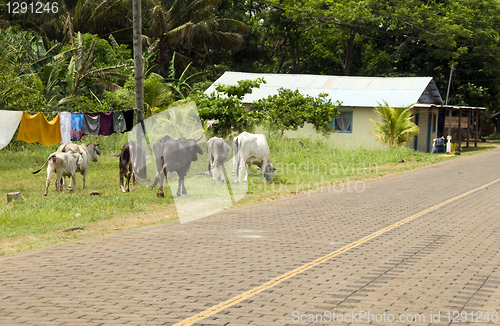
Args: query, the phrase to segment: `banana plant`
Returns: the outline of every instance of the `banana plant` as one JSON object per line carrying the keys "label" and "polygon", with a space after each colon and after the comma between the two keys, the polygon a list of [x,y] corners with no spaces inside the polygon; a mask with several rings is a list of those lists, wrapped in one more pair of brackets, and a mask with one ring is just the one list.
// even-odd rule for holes
{"label": "banana plant", "polygon": [[211,73],[207,71],[199,72],[189,75],[189,69],[192,63],[189,63],[182,73],[178,79],[175,78],[176,73],[175,68],[175,59],[176,53],[174,52],[170,65],[169,73],[169,77],[165,79],[169,88],[174,92],[176,99],[180,100],[185,99],[194,91],[191,85],[193,82],[210,74]]}

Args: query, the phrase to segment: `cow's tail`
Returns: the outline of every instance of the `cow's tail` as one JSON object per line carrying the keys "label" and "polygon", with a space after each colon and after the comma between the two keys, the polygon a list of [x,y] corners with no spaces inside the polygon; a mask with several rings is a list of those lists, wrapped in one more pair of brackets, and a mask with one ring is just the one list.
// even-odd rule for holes
{"label": "cow's tail", "polygon": [[52,157],[55,163],[56,156],[54,155],[57,153],[52,153],[47,159],[43,166],[41,168],[36,171],[32,172],[32,174],[36,174],[40,172],[43,168],[49,161]]}
{"label": "cow's tail", "polygon": [[165,163],[164,158],[165,157],[161,156],[162,169],[156,173],[154,181],[152,185],[146,187],[154,188],[160,181],[160,177],[161,173],[163,173],[165,178],[167,177],[167,174],[165,170]]}

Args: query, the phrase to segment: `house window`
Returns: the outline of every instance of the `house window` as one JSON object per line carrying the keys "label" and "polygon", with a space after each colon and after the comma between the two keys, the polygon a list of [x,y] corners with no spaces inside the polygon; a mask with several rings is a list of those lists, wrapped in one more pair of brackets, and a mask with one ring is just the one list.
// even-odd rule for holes
{"label": "house window", "polygon": [[352,120],[353,112],[351,111],[338,111],[341,113],[333,120],[334,130],[336,132],[344,132],[351,133],[352,131]]}
{"label": "house window", "polygon": [[433,114],[433,124],[432,131],[435,132],[436,132],[436,119],[437,115],[435,114]]}

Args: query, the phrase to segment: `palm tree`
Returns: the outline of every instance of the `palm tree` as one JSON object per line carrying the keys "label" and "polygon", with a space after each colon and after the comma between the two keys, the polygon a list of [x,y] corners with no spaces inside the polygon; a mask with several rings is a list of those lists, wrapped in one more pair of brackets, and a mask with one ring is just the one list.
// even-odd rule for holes
{"label": "palm tree", "polygon": [[247,32],[247,26],[243,23],[234,19],[220,18],[215,15],[216,9],[221,2],[220,0],[175,0],[169,9],[165,8],[164,1],[152,0],[158,3],[150,10],[149,29],[149,34],[160,40],[159,70],[163,70],[172,54],[168,50],[176,50],[178,54],[183,52],[189,57],[198,54],[204,56],[212,68],[214,75],[217,75],[211,53],[216,50],[230,50],[239,48],[244,42],[242,34]]}
{"label": "palm tree", "polygon": [[70,96],[75,96],[82,86],[85,79],[90,78],[95,83],[100,84],[112,89],[121,88],[110,79],[115,78],[126,79],[129,77],[119,72],[122,70],[129,67],[127,64],[118,65],[106,67],[94,67],[95,60],[93,60],[94,49],[97,41],[93,40],[87,48],[84,43],[84,39],[82,34],[78,32],[74,43],[75,54],[71,59],[67,69],[66,78],[67,94]]}
{"label": "palm tree", "polygon": [[379,116],[381,121],[380,123],[371,119],[370,120],[375,127],[375,130],[369,130],[376,135],[376,137],[390,148],[399,147],[403,144],[413,139],[413,137],[419,133],[419,128],[412,120],[411,107],[396,108],[390,107],[388,103],[384,101],[383,104],[378,103],[378,105],[374,110]]}

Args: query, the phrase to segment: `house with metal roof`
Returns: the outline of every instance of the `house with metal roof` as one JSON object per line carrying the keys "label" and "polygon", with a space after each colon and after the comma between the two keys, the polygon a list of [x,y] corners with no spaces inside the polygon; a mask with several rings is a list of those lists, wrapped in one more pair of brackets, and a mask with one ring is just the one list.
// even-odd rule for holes
{"label": "house with metal roof", "polygon": [[[368,147],[381,146],[370,129],[374,128],[370,119],[379,121],[378,115],[374,112],[374,108],[384,101],[393,107],[404,107],[411,106],[414,117],[414,122],[420,127],[420,132],[408,146],[423,152],[431,152],[433,138],[437,138],[437,125],[438,111],[444,105],[436,85],[431,77],[364,77],[288,74],[276,74],[233,72],[226,72],[204,92],[208,94],[214,92],[216,84],[229,85],[236,85],[238,81],[262,77],[267,82],[258,88],[253,88],[252,93],[244,96],[242,101],[247,108],[251,107],[253,101],[277,94],[280,87],[298,91],[302,94],[316,97],[322,93],[326,93],[328,98],[333,102],[340,101],[340,114],[333,122],[335,129],[330,138],[334,143],[349,146],[363,146]],[[296,132],[287,132],[287,136],[315,136],[316,132],[312,126],[307,126]]]}

